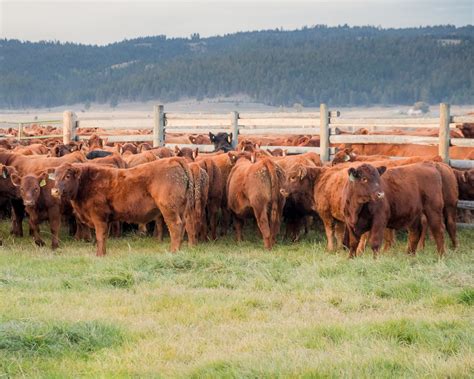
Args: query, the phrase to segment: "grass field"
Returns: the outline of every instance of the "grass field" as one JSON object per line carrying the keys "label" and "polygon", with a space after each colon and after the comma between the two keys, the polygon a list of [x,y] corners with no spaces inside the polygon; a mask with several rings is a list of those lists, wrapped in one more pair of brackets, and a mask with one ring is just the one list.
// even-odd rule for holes
{"label": "grass field", "polygon": [[[172,255],[166,252],[168,243],[158,244],[154,239],[133,236],[109,241],[107,257],[100,259],[93,255],[94,248],[91,244],[72,241],[63,235],[62,248],[54,254],[47,248],[36,248],[30,238],[4,238],[4,245],[0,250],[0,377],[124,377],[128,376],[177,377],[310,377],[321,378],[360,377],[391,378],[395,377],[464,378],[474,377],[474,231],[460,231],[461,248],[439,261],[430,241],[426,250],[415,257],[405,256],[403,241],[375,262],[369,254],[349,262],[344,252],[330,254],[325,252],[323,234],[314,232],[298,244],[281,243],[271,252],[264,251],[257,236],[237,246],[232,236]],[[8,236],[8,223],[1,222],[0,235]]]}

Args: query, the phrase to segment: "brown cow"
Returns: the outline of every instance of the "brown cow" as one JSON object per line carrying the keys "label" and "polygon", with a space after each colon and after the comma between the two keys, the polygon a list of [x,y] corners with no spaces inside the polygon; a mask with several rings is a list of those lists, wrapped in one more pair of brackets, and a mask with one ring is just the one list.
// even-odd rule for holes
{"label": "brown cow", "polygon": [[454,174],[455,174],[458,185],[459,191],[459,200],[474,200],[474,169],[465,170],[461,170],[453,169]]}
{"label": "brown cow", "polygon": [[14,186],[11,180],[11,175],[17,174],[16,168],[9,166],[5,166],[0,163],[0,198],[4,201],[10,202],[12,207],[12,221],[11,234],[18,236],[23,236],[22,219],[23,221],[24,207],[23,202],[18,188]]}
{"label": "brown cow", "polygon": [[69,154],[75,151],[81,151],[82,147],[82,143],[75,142],[71,142],[67,144],[65,144],[59,143],[49,149],[52,157],[61,157],[65,155]]}
{"label": "brown cow", "polygon": [[85,162],[86,158],[82,152],[78,151],[61,157],[29,156],[24,156],[19,154],[8,152],[0,152],[0,163],[5,165],[14,166],[21,175],[38,172],[42,170],[46,170],[50,168],[54,168],[64,163],[74,163]]}
{"label": "brown cow", "polygon": [[367,161],[377,161],[390,159],[390,156],[382,155],[359,155],[354,152],[353,149],[346,148],[337,152],[334,157],[332,161],[332,166],[339,164],[349,162],[362,161],[366,162]]}
{"label": "brown cow", "polygon": [[285,175],[283,170],[271,159],[265,158],[253,163],[244,157],[241,157],[237,162],[230,173],[227,184],[227,199],[229,208],[234,216],[234,222],[236,231],[237,241],[242,241],[242,230],[244,219],[253,213],[257,221],[258,226],[263,238],[265,248],[271,249],[275,242],[280,227],[281,217],[285,201],[285,193],[282,191],[285,183]]}
{"label": "brown cow", "polygon": [[48,148],[44,145],[40,143],[36,143],[38,144],[33,144],[26,146],[18,146],[13,149],[14,152],[19,154],[26,155],[44,155],[48,153]]}
{"label": "brown cow", "polygon": [[102,257],[106,252],[107,222],[118,221],[125,221],[131,223],[143,224],[156,220],[161,214],[170,232],[171,240],[170,250],[174,252],[180,249],[184,228],[184,216],[187,205],[193,207],[194,199],[193,179],[186,161],[181,158],[170,158],[145,164],[126,170],[112,168],[90,164],[65,164],[56,169],[55,174],[56,184],[52,194],[70,199],[75,213],[79,220],[90,227],[95,228],[97,243],[97,255]]}
{"label": "brown cow", "polygon": [[48,179],[48,173],[45,171],[36,175],[31,173],[21,177],[14,173],[11,176],[12,183],[16,186],[20,188],[20,192],[25,206],[25,210],[29,217],[29,225],[32,232],[35,243],[39,246],[44,246],[45,244],[40,235],[39,224],[45,221],[49,222],[52,238],[52,248],[53,250],[59,247],[59,234],[61,222],[61,200],[52,196],[51,191],[55,182]]}
{"label": "brown cow", "polygon": [[129,167],[130,168],[157,160],[157,158],[155,154],[151,151],[147,151],[137,154],[132,154],[131,152],[127,152],[123,154],[122,158],[126,163],[128,168]]}
{"label": "brown cow", "polygon": [[342,200],[346,230],[345,245],[350,248],[350,257],[354,257],[361,237],[363,233],[370,231],[369,243],[376,257],[382,243],[384,232],[387,227],[393,229],[409,229],[408,253],[415,254],[422,231],[421,219],[424,214],[436,242],[438,253],[441,257],[444,253],[444,236],[442,182],[442,178],[434,164],[428,163],[417,164],[392,168],[386,171],[384,166],[376,168],[368,164],[349,168],[346,173],[347,179],[344,185]]}

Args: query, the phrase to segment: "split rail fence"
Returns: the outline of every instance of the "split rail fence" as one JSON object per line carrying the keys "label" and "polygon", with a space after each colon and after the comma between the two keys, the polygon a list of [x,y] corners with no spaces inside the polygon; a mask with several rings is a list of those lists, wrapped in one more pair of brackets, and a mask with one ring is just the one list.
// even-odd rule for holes
{"label": "split rail fence", "polygon": [[[312,151],[320,154],[322,161],[329,161],[336,150],[335,145],[344,144],[411,144],[437,146],[439,154],[445,162],[456,168],[474,168],[474,160],[449,159],[449,146],[456,146],[474,148],[474,139],[462,138],[450,138],[450,130],[456,128],[456,124],[467,122],[474,122],[474,116],[463,117],[451,116],[449,104],[441,103],[439,118],[342,118],[339,111],[329,111],[327,104],[321,104],[319,112],[276,112],[270,113],[258,112],[254,113],[233,111],[228,114],[196,113],[183,113],[165,112],[163,104],[154,106],[153,117],[121,119],[93,119],[81,118],[71,111],[64,111],[63,120],[37,121],[16,124],[18,131],[18,139],[55,138],[62,138],[64,143],[76,140],[84,140],[89,137],[82,132],[86,129],[96,130],[99,135],[105,132],[108,142],[152,142],[153,146],[184,147],[198,147],[201,152],[210,152],[214,150],[213,145],[200,145],[167,143],[167,134],[204,134],[222,132],[232,133],[232,146],[237,146],[239,136],[248,136],[273,137],[293,135],[320,135],[320,147],[280,146],[261,146],[261,148],[285,148],[290,155]],[[341,134],[341,132],[352,132],[361,128],[380,133],[389,129],[417,130],[436,127],[439,131],[439,136],[393,135],[373,134],[363,135]],[[29,124],[62,124],[62,134],[29,137],[22,134],[23,128]],[[474,210],[474,201],[460,201],[458,208]],[[128,134],[116,134],[126,130]],[[129,133],[137,130],[136,134]]]}

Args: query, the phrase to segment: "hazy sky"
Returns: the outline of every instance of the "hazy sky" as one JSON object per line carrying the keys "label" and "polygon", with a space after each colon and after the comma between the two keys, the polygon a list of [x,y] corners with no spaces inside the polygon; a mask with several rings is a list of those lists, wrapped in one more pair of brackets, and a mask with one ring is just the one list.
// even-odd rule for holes
{"label": "hazy sky", "polygon": [[158,0],[152,1],[114,1],[110,0],[92,1],[78,0],[46,1],[0,0],[0,37],[34,41],[43,40],[69,41],[96,44],[104,44],[129,38],[162,34],[169,36],[188,36],[196,31],[202,36],[219,35],[240,31],[278,28],[292,29],[319,24],[379,25],[383,27],[400,27],[445,24],[463,25],[473,24],[474,0],[424,0],[420,1],[400,0],[371,0],[281,1],[259,0],[181,1]]}

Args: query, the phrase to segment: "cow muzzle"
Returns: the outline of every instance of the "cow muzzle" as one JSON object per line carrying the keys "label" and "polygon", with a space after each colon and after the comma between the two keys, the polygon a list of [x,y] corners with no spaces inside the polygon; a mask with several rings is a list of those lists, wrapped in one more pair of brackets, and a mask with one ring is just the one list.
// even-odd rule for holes
{"label": "cow muzzle", "polygon": [[58,189],[56,188],[52,188],[51,191],[51,195],[55,198],[60,198],[60,193]]}
{"label": "cow muzzle", "polygon": [[376,194],[376,198],[379,199],[383,199],[385,195],[385,194],[382,190],[381,192],[377,192]]}
{"label": "cow muzzle", "polygon": [[35,201],[33,200],[25,200],[23,201],[24,205],[28,207],[33,206],[35,205]]}

